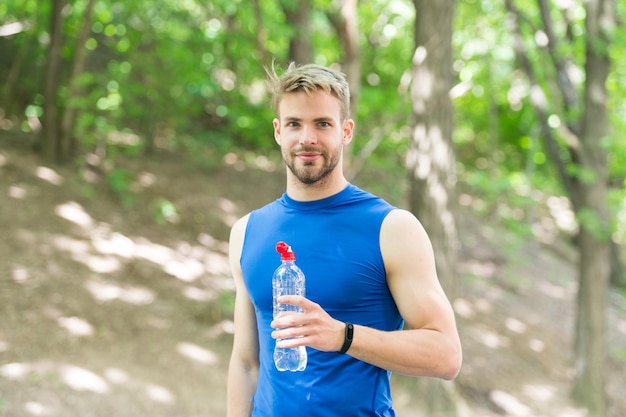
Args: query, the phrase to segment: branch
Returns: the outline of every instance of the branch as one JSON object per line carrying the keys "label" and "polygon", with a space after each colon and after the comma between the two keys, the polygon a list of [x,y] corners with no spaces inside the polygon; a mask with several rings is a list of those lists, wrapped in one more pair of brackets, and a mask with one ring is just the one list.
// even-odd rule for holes
{"label": "branch", "polygon": [[[548,155],[555,165],[557,172],[566,191],[573,200],[577,199],[576,194],[576,185],[577,179],[568,173],[565,165],[560,156],[560,148],[551,128],[548,122],[549,115],[547,107],[548,101],[544,91],[538,82],[532,65],[527,56],[527,52],[523,42],[521,31],[519,24],[520,17],[520,13],[512,3],[512,0],[505,0],[506,8],[509,13],[511,22],[514,42],[514,49],[517,60],[528,79],[530,84],[530,100],[537,115]],[[574,134],[568,138],[568,148],[573,159],[582,153],[573,151],[578,147],[578,140]]]}
{"label": "branch", "polygon": [[396,116],[380,127],[376,128],[372,131],[369,139],[357,155],[354,156],[351,160],[345,176],[350,180],[356,178],[364,166],[369,157],[373,154],[376,149],[385,138],[389,136],[389,132],[399,123],[403,121],[403,116]]}
{"label": "branch", "polygon": [[566,63],[563,59],[559,57],[556,51],[557,38],[556,37],[553,28],[553,23],[550,14],[549,6],[546,0],[537,0],[540,11],[541,19],[543,23],[546,36],[548,37],[547,48],[548,52],[555,67],[557,74],[557,83],[563,98],[563,102],[567,111],[573,109],[577,102],[577,96],[576,91],[567,72]]}

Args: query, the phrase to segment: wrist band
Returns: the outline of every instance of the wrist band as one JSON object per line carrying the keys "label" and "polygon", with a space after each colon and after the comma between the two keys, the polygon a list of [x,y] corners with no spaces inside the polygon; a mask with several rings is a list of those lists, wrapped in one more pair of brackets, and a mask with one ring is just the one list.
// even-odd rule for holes
{"label": "wrist band", "polygon": [[338,353],[343,354],[345,354],[351,346],[353,338],[354,325],[351,323],[345,323],[345,333],[343,346],[341,348],[338,352]]}

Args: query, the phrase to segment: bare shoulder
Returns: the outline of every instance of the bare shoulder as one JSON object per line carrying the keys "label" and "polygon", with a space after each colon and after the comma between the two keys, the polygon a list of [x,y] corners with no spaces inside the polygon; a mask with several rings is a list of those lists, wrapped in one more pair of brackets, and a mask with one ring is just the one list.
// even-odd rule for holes
{"label": "bare shoulder", "polygon": [[412,276],[432,276],[436,275],[434,264],[434,254],[430,239],[425,229],[419,220],[411,212],[401,209],[396,209],[389,213],[383,222],[380,234],[380,243],[381,251],[388,274],[388,279],[394,277],[403,279]]}
{"label": "bare shoulder", "polygon": [[250,214],[249,213],[244,216],[240,218],[235,222],[231,228],[230,236],[230,240],[235,239],[239,239],[239,238],[243,239]]}
{"label": "bare shoulder", "polygon": [[[384,249],[388,246],[396,247],[404,245],[408,243],[417,244],[425,244],[430,246],[430,240],[424,227],[414,214],[409,211],[402,209],[395,209],[388,214],[383,222],[381,229],[381,248]],[[411,247],[406,248],[411,250]]]}
{"label": "bare shoulder", "polygon": [[248,214],[238,219],[232,227],[230,232],[229,243],[229,255],[231,267],[233,269],[233,273],[239,269],[239,261],[241,256],[246,229],[249,217],[249,214]]}

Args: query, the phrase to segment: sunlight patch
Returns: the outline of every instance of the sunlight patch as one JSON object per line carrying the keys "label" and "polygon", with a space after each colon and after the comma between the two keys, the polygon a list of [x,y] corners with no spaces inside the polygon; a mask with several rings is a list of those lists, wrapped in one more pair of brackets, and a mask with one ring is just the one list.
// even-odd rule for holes
{"label": "sunlight patch", "polygon": [[206,268],[208,272],[218,275],[223,275],[230,276],[230,268],[228,258],[229,257],[219,254],[208,253],[206,261]]}
{"label": "sunlight patch", "polygon": [[85,264],[91,271],[98,273],[106,274],[110,274],[117,271],[121,268],[121,264],[120,260],[114,257],[110,256],[104,257],[105,256],[83,255],[79,257],[74,256],[73,259],[78,262]]}
{"label": "sunlight patch", "polygon": [[570,200],[566,197],[549,196],[546,203],[551,214],[556,224],[559,229],[571,233],[575,233],[578,228],[578,224],[576,220],[576,217],[571,207]]}
{"label": "sunlight patch", "polygon": [[183,295],[190,299],[197,301],[203,302],[210,301],[216,298],[216,293],[213,291],[206,290],[190,286],[186,286],[183,290]]}
{"label": "sunlight patch", "polygon": [[545,348],[545,344],[543,341],[533,338],[529,343],[529,345],[530,349],[538,353],[544,352]]}
{"label": "sunlight patch", "polygon": [[616,327],[618,331],[624,334],[626,334],[626,320],[619,320]]}
{"label": "sunlight patch", "polygon": [[156,183],[157,176],[152,173],[143,171],[139,174],[138,179],[139,184],[143,187],[146,188],[150,187]]}
{"label": "sunlight patch", "polygon": [[217,355],[213,352],[209,350],[192,343],[182,342],[177,345],[177,351],[181,354],[193,360],[203,364],[210,365],[218,363],[218,359]]}
{"label": "sunlight patch", "polygon": [[59,371],[64,382],[73,389],[79,391],[89,391],[97,393],[106,393],[110,390],[109,385],[102,377],[86,369],[71,365],[62,365]]}
{"label": "sunlight patch", "polygon": [[169,404],[173,404],[175,401],[175,396],[168,389],[161,386],[155,385],[150,385],[146,387],[146,391],[149,397],[153,400],[160,403]]}
{"label": "sunlight patch", "polygon": [[29,279],[30,275],[28,269],[21,267],[14,267],[12,271],[12,276],[15,282],[23,282]]}
{"label": "sunlight patch", "polygon": [[494,349],[504,347],[508,345],[508,339],[504,338],[496,333],[490,330],[481,330],[481,340],[484,345],[490,348]]}
{"label": "sunlight patch", "polygon": [[230,334],[234,334],[234,322],[230,320],[225,320],[220,323],[221,327],[224,331],[226,333]]}
{"label": "sunlight patch", "polygon": [[29,374],[32,369],[31,365],[23,363],[10,363],[4,365],[0,367],[0,375],[8,379],[15,380],[19,380],[23,378]]}
{"label": "sunlight patch", "polygon": [[483,298],[481,298],[475,302],[475,305],[478,310],[479,311],[484,314],[488,314],[492,312],[493,308],[492,304],[488,301]]}
{"label": "sunlight patch", "polygon": [[512,318],[507,318],[505,322],[506,327],[510,330],[518,334],[522,334],[526,332],[527,328],[527,325],[519,320]]}
{"label": "sunlight patch", "polygon": [[194,281],[204,274],[205,270],[203,265],[198,261],[194,259],[186,259],[181,261],[171,261],[167,263],[164,267],[164,271],[169,274],[181,280],[186,282],[190,282]]}
{"label": "sunlight patch", "polygon": [[27,194],[27,190],[24,187],[16,185],[13,185],[9,187],[9,196],[15,199],[21,199],[19,200],[26,198]]}
{"label": "sunlight patch", "polygon": [[107,238],[96,236],[92,237],[92,242],[96,250],[102,254],[115,255],[127,258],[133,257],[135,246],[134,241],[120,233],[113,233]]}
{"label": "sunlight patch", "polygon": [[504,410],[508,415],[515,416],[531,416],[531,410],[526,406],[520,402],[517,398],[512,395],[502,391],[496,390],[490,392],[489,396],[492,402],[494,403]]}
{"label": "sunlight patch", "polygon": [[210,327],[206,333],[210,338],[216,338],[220,336],[225,333],[228,334],[234,334],[234,322],[231,320],[224,320],[219,323],[217,323]]}
{"label": "sunlight patch", "polygon": [[63,185],[63,179],[58,173],[51,169],[46,167],[41,166],[36,168],[36,175],[37,177],[46,181],[54,185]]}
{"label": "sunlight patch", "polygon": [[453,304],[455,312],[460,316],[465,318],[469,318],[473,316],[475,312],[470,302],[467,300],[460,298],[454,300]]}
{"label": "sunlight patch", "polygon": [[555,285],[546,281],[539,281],[538,287],[544,294],[553,298],[561,300],[566,299],[568,294],[566,289],[562,286]]}
{"label": "sunlight patch", "polygon": [[94,331],[93,326],[85,320],[77,317],[61,317],[57,319],[59,325],[69,331],[71,335],[78,336],[88,336],[93,335]]}
{"label": "sunlight patch", "polygon": [[94,272],[99,273],[112,273],[116,271],[121,267],[121,263],[118,258],[111,256],[103,256],[93,255],[89,253],[91,248],[87,242],[77,239],[70,238],[62,235],[59,235],[52,238],[52,242],[56,248],[72,253],[72,259],[86,266]]}
{"label": "sunlight patch", "polygon": [[126,372],[118,368],[107,368],[104,372],[104,377],[112,383],[117,384],[122,384],[128,382],[130,379]]}
{"label": "sunlight patch", "polygon": [[85,287],[92,295],[96,300],[104,302],[111,301],[117,299],[136,305],[146,305],[152,303],[155,299],[155,295],[150,289],[135,287],[124,288],[114,283],[106,282],[99,280],[91,280],[85,283]]}
{"label": "sunlight patch", "polygon": [[37,416],[43,416],[51,414],[49,410],[45,409],[47,408],[42,404],[38,402],[33,401],[29,401],[24,404],[24,409],[30,414]]}
{"label": "sunlight patch", "polygon": [[487,278],[495,276],[498,268],[495,262],[487,261],[470,260],[470,261],[462,263],[462,270],[467,273],[478,277],[482,277]]}
{"label": "sunlight patch", "polygon": [[78,226],[87,227],[91,226],[93,224],[93,220],[91,217],[84,209],[81,205],[75,202],[71,201],[64,204],[59,205],[55,208],[55,212],[58,216],[78,225]]}
{"label": "sunlight patch", "polygon": [[553,386],[536,384],[538,385],[530,384],[524,385],[524,390],[525,394],[532,398],[533,400],[545,402],[552,400],[554,397],[557,389]]}
{"label": "sunlight patch", "polygon": [[52,238],[52,242],[56,248],[70,252],[76,254],[83,255],[89,251],[89,245],[84,241],[76,239],[73,239],[63,235],[57,235]]}
{"label": "sunlight patch", "polygon": [[165,265],[174,255],[174,251],[166,246],[153,243],[145,239],[138,239],[135,242],[135,256],[152,262],[159,265]]}

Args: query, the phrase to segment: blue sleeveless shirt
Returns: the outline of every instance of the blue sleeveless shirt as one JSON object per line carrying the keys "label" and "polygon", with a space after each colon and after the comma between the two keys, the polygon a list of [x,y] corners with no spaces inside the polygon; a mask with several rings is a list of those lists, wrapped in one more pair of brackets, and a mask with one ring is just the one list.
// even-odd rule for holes
{"label": "blue sleeveless shirt", "polygon": [[248,222],[240,261],[245,284],[255,309],[259,337],[260,367],[252,417],[304,416],[309,417],[328,417],[395,416],[391,403],[390,372],[345,355],[334,352],[323,352],[307,347],[308,359],[307,368],[302,372],[278,372],[273,363],[275,340],[271,338],[272,304],[272,273],[280,265],[280,256],[275,250],[276,241],[286,241],[296,254],[296,263],[306,275],[306,297],[319,304],[335,319],[387,331],[402,329],[404,324],[387,285],[385,269],[379,244],[381,225],[386,215],[395,208],[383,200],[350,184],[341,192],[325,199],[309,202],[295,201],[285,194],[279,199],[251,213]]}

